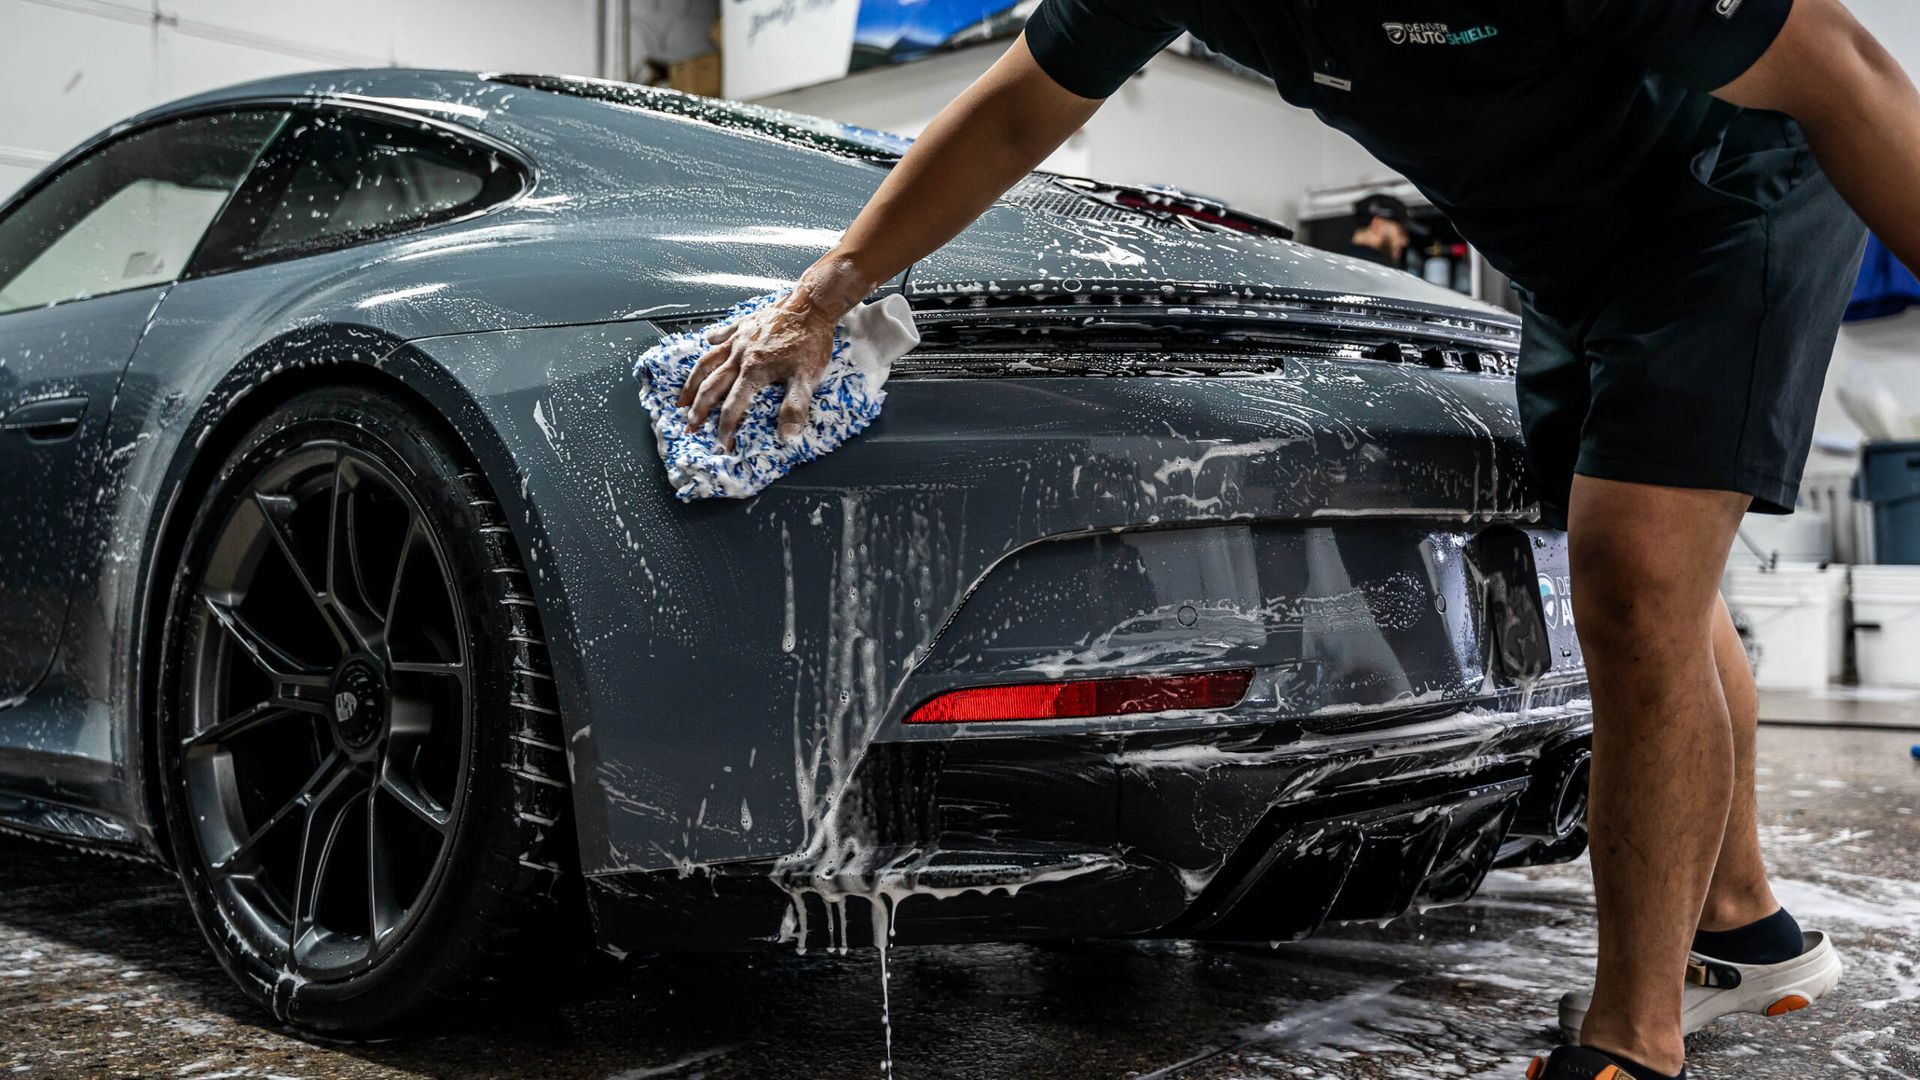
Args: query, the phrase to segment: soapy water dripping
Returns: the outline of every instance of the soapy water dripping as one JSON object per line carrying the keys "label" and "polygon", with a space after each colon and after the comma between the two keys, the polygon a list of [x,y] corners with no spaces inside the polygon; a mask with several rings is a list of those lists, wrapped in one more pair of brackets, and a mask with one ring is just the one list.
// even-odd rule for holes
{"label": "soapy water dripping", "polygon": [[[831,638],[818,696],[827,704],[810,725],[801,710],[808,693],[796,690],[793,745],[796,794],[807,840],[799,852],[776,861],[771,878],[790,898],[779,936],[804,954],[812,935],[809,906],[817,898],[826,920],[824,928],[828,951],[847,954],[849,906],[856,898],[868,904],[872,939],[879,954],[885,1046],[881,1072],[892,1076],[890,974],[887,963],[899,907],[909,897],[947,898],[971,892],[1016,894],[1028,885],[1065,879],[1106,868],[1117,860],[1087,857],[1072,865],[1030,873],[1020,881],[938,887],[921,880],[932,854],[918,851],[894,854],[881,864],[852,783],[888,703],[877,646],[881,601],[880,578],[870,566],[869,514],[856,492],[840,496],[839,552],[828,585],[828,632]],[[933,553],[927,539],[935,524],[916,517],[908,562],[917,565],[919,590],[930,593]],[[915,629],[928,636],[933,628],[922,616]],[[783,549],[790,553],[791,534],[783,527]],[[793,577],[789,567],[786,587],[791,598]]]}
{"label": "soapy water dripping", "polygon": [[883,895],[879,902],[871,904],[872,935],[878,956],[882,1004],[883,1046],[882,1074],[889,1078],[893,1076],[892,1035],[890,1001],[890,975],[887,963],[887,954],[892,941],[894,903]]}
{"label": "soapy water dripping", "polygon": [[782,522],[781,535],[784,573],[783,577],[784,591],[784,620],[781,647],[783,653],[792,654],[797,644],[796,627],[796,609],[794,567],[791,536],[787,523]]}
{"label": "soapy water dripping", "polygon": [[[941,895],[941,891],[923,888],[895,867],[892,885],[884,868],[868,868],[871,843],[854,821],[847,797],[855,772],[883,712],[876,644],[877,579],[868,571],[862,504],[854,494],[841,497],[840,555],[830,582],[830,630],[833,640],[825,673],[825,716],[808,731],[797,710],[793,729],[796,794],[808,841],[800,853],[779,860],[772,875],[791,900],[780,934],[804,954],[810,934],[808,897],[818,896],[826,913],[829,951],[847,952],[848,901],[857,895],[869,903],[873,941],[879,955],[885,1049],[881,1067],[883,1075],[893,1075],[890,992],[887,956],[899,904],[909,895]],[[782,538],[786,562],[786,632],[782,650],[793,655],[794,607],[790,534],[783,525]],[[822,766],[827,770],[824,787],[820,784]]]}
{"label": "soapy water dripping", "polygon": [[[844,830],[844,815],[839,812],[858,762],[849,751],[856,742],[862,753],[879,719],[877,658],[873,640],[872,610],[875,579],[867,573],[859,497],[849,494],[842,497],[840,555],[830,582],[830,631],[834,639],[824,674],[826,709],[809,731],[797,713],[794,726],[794,756],[796,791],[808,841],[801,853],[781,860],[774,871],[779,878],[825,870],[848,860],[858,849],[857,837]],[[861,732],[850,731],[857,715],[863,723]],[[828,772],[824,788],[818,783],[823,764]],[[796,711],[803,695],[796,694]]]}
{"label": "soapy water dripping", "polygon": [[[797,647],[790,654],[796,667],[792,725],[796,797],[805,840],[798,851],[777,861],[772,872],[776,882],[833,879],[860,862],[872,843],[860,821],[864,809],[849,798],[858,767],[903,680],[888,681],[880,648],[888,599],[883,589],[888,581],[912,582],[916,600],[939,595],[938,583],[950,575],[940,563],[952,545],[934,542],[946,527],[937,515],[913,513],[902,519],[876,519],[858,492],[847,492],[817,505],[808,523],[825,527],[825,510],[837,503],[840,513],[838,548],[827,583],[825,649]],[[898,574],[873,567],[873,549],[881,544],[887,528],[905,545]],[[922,607],[906,623],[919,640],[910,654],[920,658],[937,628]],[[823,710],[810,707],[814,701],[825,702]],[[783,546],[791,536],[783,525]]]}
{"label": "soapy water dripping", "polygon": [[808,898],[819,898],[826,921],[827,952],[844,956],[850,951],[849,934],[850,902],[857,899],[867,902],[871,939],[877,953],[881,992],[884,1054],[880,1069],[885,1076],[893,1076],[889,954],[894,937],[899,907],[912,896],[944,899],[969,893],[1015,895],[1028,885],[1063,880],[1112,867],[1118,859],[1085,856],[1074,865],[1032,873],[1019,882],[931,887],[918,881],[931,856],[923,852],[912,852],[892,858],[885,866],[869,868],[865,854],[857,854],[834,876],[797,881],[777,879],[792,901],[783,919],[778,941],[795,943],[796,952],[804,956],[811,933]]}

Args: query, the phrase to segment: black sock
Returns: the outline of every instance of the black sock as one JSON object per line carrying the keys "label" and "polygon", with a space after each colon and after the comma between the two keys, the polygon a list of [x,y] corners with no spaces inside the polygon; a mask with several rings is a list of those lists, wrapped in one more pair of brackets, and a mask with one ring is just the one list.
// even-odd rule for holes
{"label": "black sock", "polygon": [[1782,907],[1770,915],[1747,925],[1724,931],[1696,930],[1692,946],[1695,951],[1712,958],[1738,964],[1775,964],[1799,956],[1803,950],[1803,936],[1800,926],[1791,914]]}
{"label": "black sock", "polygon": [[1631,1059],[1609,1052],[1603,1052],[1614,1063],[1635,1080],[1678,1080],[1686,1075],[1684,1068],[1680,1074],[1668,1074],[1660,1072]]}

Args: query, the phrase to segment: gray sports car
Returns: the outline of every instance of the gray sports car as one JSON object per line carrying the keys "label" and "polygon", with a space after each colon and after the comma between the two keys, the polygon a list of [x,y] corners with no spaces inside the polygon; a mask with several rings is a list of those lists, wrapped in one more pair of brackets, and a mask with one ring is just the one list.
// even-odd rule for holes
{"label": "gray sports car", "polygon": [[490,996],[592,943],[604,951],[933,942],[1101,936],[1283,939],[1470,896],[1490,867],[1569,858],[1584,847],[1586,682],[1568,611],[1564,537],[1536,525],[1513,402],[1514,320],[1407,275],[1294,245],[1283,227],[1186,194],[1035,173],[956,241],[885,288],[911,301],[924,341],[895,366],[884,415],[860,438],[751,499],[681,504],[667,484],[630,369],[647,345],[792,279],[850,220],[904,146],[878,133],[642,87],[546,76],[382,70],[275,79],[202,95],[117,124],[52,166],[0,209],[0,814],[7,829],[163,862],[178,872],[212,951],[245,991],[288,1022],[337,1033],[386,1029],[436,1002]]}

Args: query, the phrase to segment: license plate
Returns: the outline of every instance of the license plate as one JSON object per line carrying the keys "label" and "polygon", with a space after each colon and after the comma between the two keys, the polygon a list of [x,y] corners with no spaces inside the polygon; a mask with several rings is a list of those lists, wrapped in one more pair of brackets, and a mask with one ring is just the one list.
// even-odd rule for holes
{"label": "license plate", "polygon": [[1584,665],[1575,627],[1571,596],[1571,584],[1566,534],[1558,530],[1528,530],[1540,594],[1541,612],[1553,654],[1551,671],[1579,669]]}

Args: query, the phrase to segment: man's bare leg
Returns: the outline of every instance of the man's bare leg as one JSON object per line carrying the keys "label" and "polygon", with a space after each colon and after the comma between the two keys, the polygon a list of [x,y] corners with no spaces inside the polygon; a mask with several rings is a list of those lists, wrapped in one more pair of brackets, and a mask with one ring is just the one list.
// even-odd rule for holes
{"label": "man's bare leg", "polygon": [[1685,1063],[1679,1013],[1686,958],[1729,823],[1734,783],[1734,738],[1715,647],[1719,579],[1739,521],[1751,501],[1740,494],[1622,483],[1576,475],[1572,488],[1569,533],[1576,621],[1590,677],[1596,715],[1589,827],[1599,923],[1599,958],[1593,999],[1580,1042],[1673,1074]]}
{"label": "man's bare leg", "polygon": [[1701,930],[1722,931],[1744,926],[1771,915],[1780,905],[1772,893],[1758,841],[1755,778],[1757,695],[1749,662],[1731,618],[1722,599],[1714,617],[1714,653],[1731,722],[1734,762],[1731,803],[1718,859],[1699,922]]}

